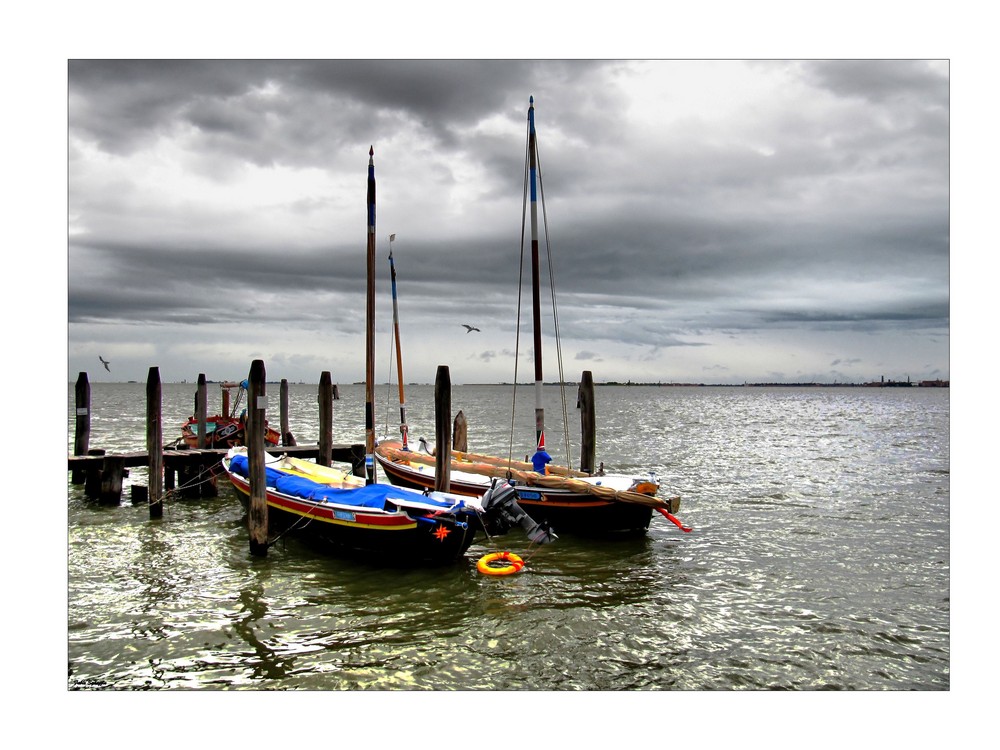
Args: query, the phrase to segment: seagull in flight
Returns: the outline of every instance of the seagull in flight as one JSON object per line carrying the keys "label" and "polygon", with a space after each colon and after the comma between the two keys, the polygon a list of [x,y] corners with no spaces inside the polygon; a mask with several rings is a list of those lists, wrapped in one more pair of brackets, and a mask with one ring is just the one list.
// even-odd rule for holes
{"label": "seagull in flight", "polygon": [[467,333],[469,333],[473,331],[481,332],[479,328],[465,324],[461,324],[467,329]]}
{"label": "seagull in flight", "polygon": [[104,366],[107,371],[110,372],[109,361],[105,361],[102,356],[99,355],[99,359]]}

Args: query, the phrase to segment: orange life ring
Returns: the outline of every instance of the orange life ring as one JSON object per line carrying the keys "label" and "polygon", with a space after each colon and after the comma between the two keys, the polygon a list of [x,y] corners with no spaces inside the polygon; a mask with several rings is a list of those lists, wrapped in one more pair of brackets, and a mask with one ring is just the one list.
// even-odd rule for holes
{"label": "orange life ring", "polygon": [[[489,553],[481,558],[477,564],[477,570],[481,573],[487,575],[500,576],[509,575],[518,572],[524,567],[524,560],[516,554],[508,551]],[[505,565],[494,564],[503,562],[509,563]]]}

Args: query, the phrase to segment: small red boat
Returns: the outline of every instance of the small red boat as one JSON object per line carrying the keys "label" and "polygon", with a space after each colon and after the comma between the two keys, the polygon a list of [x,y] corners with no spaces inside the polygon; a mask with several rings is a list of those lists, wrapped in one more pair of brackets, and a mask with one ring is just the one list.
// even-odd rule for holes
{"label": "small red boat", "polygon": [[[245,437],[245,408],[241,413],[236,414],[247,388],[247,382],[236,383],[227,381],[220,384],[223,390],[223,413],[206,417],[205,430],[206,435],[205,448],[229,448],[246,444]],[[181,427],[182,441],[191,448],[197,448],[200,431],[197,416],[192,416]],[[265,424],[265,445],[269,447],[280,445],[281,441],[280,432]],[[230,392],[238,388],[236,397],[230,409]]]}

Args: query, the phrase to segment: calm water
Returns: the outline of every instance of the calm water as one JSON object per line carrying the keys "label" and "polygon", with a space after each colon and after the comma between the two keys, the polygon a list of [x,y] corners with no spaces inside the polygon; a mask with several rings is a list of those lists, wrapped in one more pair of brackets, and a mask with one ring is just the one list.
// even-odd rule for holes
{"label": "calm water", "polygon": [[[493,547],[474,545],[465,562],[445,569],[399,571],[317,556],[292,540],[275,545],[264,560],[250,557],[242,507],[224,480],[217,499],[168,500],[162,521],[151,522],[146,507],[130,505],[128,483],[146,484],[145,471],[133,469],[119,507],[99,507],[68,482],[68,685],[70,689],[517,690],[947,690],[950,686],[950,488],[949,393],[947,389],[597,388],[598,458],[615,470],[653,469],[684,500],[678,516],[695,531],[685,534],[656,514],[647,537],[609,543],[566,537],[533,553],[523,574],[498,579],[478,575],[474,562]],[[144,448],[145,385],[94,383],[91,447],[123,450]],[[511,420],[510,389],[496,386],[455,386],[451,403],[468,417],[470,450],[507,453]],[[334,409],[335,441],[363,440],[363,387],[343,385]],[[318,431],[316,385],[292,385],[291,428],[300,443],[315,442]],[[164,385],[165,443],[179,434],[179,425],[192,411],[195,385]],[[411,436],[433,438],[433,386],[407,388]],[[559,389],[551,388],[546,412],[549,451],[563,461]],[[518,391],[518,429],[530,435],[533,406],[530,389]],[[574,391],[568,394],[570,432],[578,446],[579,427]],[[526,540],[515,532],[503,539],[504,547],[526,554]],[[74,395],[68,390],[68,444],[72,447]],[[277,421],[278,386],[268,385],[272,421]],[[387,388],[380,387],[379,421],[385,427]],[[222,401],[210,384],[212,410]]]}

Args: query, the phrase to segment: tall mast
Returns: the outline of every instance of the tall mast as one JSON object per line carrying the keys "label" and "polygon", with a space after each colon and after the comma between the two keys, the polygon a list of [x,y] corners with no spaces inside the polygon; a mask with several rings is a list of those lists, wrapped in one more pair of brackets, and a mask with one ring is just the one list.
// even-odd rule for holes
{"label": "tall mast", "polygon": [[374,412],[375,344],[374,340],[375,314],[375,263],[376,185],[372,146],[370,150],[368,173],[367,205],[368,221],[367,250],[366,337],[366,388],[365,419],[366,431],[365,454],[367,484],[374,484],[376,480],[374,457],[375,439]]}
{"label": "tall mast", "polygon": [[395,238],[395,234],[390,234],[389,239],[390,250],[389,258],[391,273],[391,282],[393,309],[394,335],[396,348],[400,417],[400,428],[403,450],[408,450],[408,427],[406,417],[403,378],[403,372],[399,331],[396,276],[392,252],[392,243]]}
{"label": "tall mast", "polygon": [[528,155],[529,159],[531,260],[532,280],[532,297],[534,348],[535,392],[536,447],[544,446],[544,410],[542,406],[542,387],[543,381],[541,335],[539,264],[536,175],[537,167],[533,96],[529,100],[529,108],[528,112],[529,130]]}

